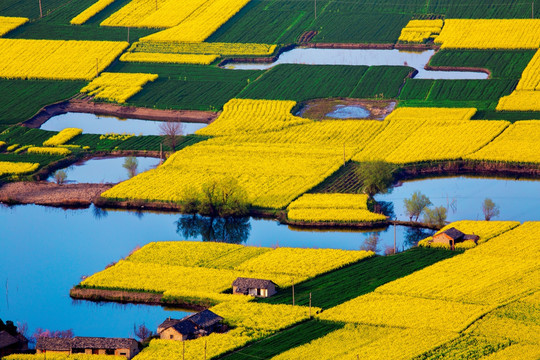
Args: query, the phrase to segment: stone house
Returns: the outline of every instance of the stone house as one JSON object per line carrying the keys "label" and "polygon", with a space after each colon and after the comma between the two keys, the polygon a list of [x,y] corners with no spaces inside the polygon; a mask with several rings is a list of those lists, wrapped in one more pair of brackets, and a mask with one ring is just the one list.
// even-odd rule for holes
{"label": "stone house", "polygon": [[139,345],[136,340],[128,338],[114,338],[92,337],[56,338],[41,337],[37,339],[36,348],[36,354],[43,354],[53,353],[74,354],[103,355],[109,355],[124,356],[129,360],[139,353]]}
{"label": "stone house", "polygon": [[432,243],[440,243],[444,244],[449,245],[453,251],[456,244],[462,242],[469,240],[473,240],[475,243],[479,240],[479,236],[472,234],[465,234],[457,229],[453,227],[440,233],[433,236]]}
{"label": "stone house", "polygon": [[174,319],[168,318],[163,323],[158,326],[158,334],[161,339],[165,339],[182,341],[208,335],[213,332],[220,329],[223,318],[209,310],[205,310],[198,313],[185,317],[182,319]]}
{"label": "stone house", "polygon": [[11,354],[25,352],[28,348],[28,340],[22,335],[18,333],[12,334],[5,330],[0,332],[0,358]]}
{"label": "stone house", "polygon": [[239,277],[232,284],[233,290],[233,294],[237,294],[250,295],[256,297],[260,297],[264,298],[272,296],[276,293],[276,285],[273,281],[269,280],[251,278],[247,278]]}

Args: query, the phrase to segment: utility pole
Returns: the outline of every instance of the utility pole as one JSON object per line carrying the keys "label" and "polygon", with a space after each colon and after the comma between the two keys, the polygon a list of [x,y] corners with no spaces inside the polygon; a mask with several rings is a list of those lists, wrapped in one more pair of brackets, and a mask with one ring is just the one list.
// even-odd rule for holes
{"label": "utility pole", "polygon": [[317,18],[317,6],[316,1],[318,0],[314,0],[315,17],[316,20]]}
{"label": "utility pole", "polygon": [[100,59],[96,58],[96,77],[100,76],[99,75],[99,60]]}
{"label": "utility pole", "polygon": [[41,19],[43,15],[42,10],[42,4],[41,0],[39,0],[39,7],[40,13],[40,17]]}
{"label": "utility pole", "polygon": [[531,4],[531,18],[534,19],[534,0]]}
{"label": "utility pole", "polygon": [[182,358],[182,360],[185,360],[185,340],[182,341],[183,345]]}
{"label": "utility pole", "polygon": [[346,160],[345,149],[345,142],[343,145],[343,155],[344,165],[346,164]]}
{"label": "utility pole", "polygon": [[311,319],[311,308],[312,298],[312,294],[310,291],[309,298],[309,316]]}
{"label": "utility pole", "polygon": [[292,286],[292,304],[294,307],[295,303],[295,299],[294,286],[294,281],[293,279]]}
{"label": "utility pole", "polygon": [[130,40],[130,27],[127,27],[127,41],[129,44]]}
{"label": "utility pole", "polygon": [[205,340],[204,355],[204,360],[206,360],[207,356],[206,358],[207,348],[207,341]]}
{"label": "utility pole", "polygon": [[164,144],[160,143],[160,163],[164,162],[163,161],[163,152],[162,145]]}

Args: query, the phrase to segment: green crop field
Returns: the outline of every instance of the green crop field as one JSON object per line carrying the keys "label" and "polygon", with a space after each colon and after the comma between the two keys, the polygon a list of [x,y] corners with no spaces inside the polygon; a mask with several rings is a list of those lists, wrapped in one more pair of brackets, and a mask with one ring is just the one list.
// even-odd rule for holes
{"label": "green crop field", "polygon": [[52,81],[10,80],[6,80],[0,79],[0,123],[7,124],[14,124],[25,121],[35,114],[44,106],[56,102],[64,100],[76,94],[87,83],[80,81]]}
{"label": "green crop field", "polygon": [[[160,150],[160,146],[163,142],[163,137],[159,136],[134,136],[122,141],[123,140],[110,140],[105,138],[100,139],[101,135],[91,134],[81,134],[67,143],[67,144],[85,146],[89,146],[92,150],[101,151],[124,150],[139,150],[158,151]],[[181,137],[176,146],[176,150],[179,150],[185,147],[207,139],[209,137],[196,135],[189,135]],[[164,144],[163,150],[167,151],[170,149]]]}
{"label": "green crop field", "polygon": [[4,131],[0,136],[0,141],[4,141],[9,144],[30,145],[41,146],[43,142],[51,137],[56,134],[56,132],[48,131],[37,129],[31,129],[24,127],[13,127],[8,130]]}
{"label": "green crop field", "polygon": [[[376,257],[367,259],[346,267],[342,268],[295,285],[295,304],[306,306],[309,305],[309,294],[312,293],[312,306],[320,307],[326,309],[367,293],[388,282],[392,281],[440,261],[456,255],[460,252],[421,248],[415,248],[392,256]],[[280,290],[277,294],[269,298],[260,301],[273,304],[292,304],[292,288],[286,288]]]}
{"label": "green crop field", "polygon": [[344,324],[315,320],[310,320],[282,331],[272,336],[268,337],[228,354],[217,358],[224,360],[237,360],[264,359],[269,359],[279,354],[295,347],[300,346],[318,338],[322,337],[331,332],[342,328]]}
{"label": "green crop field", "polygon": [[509,51],[500,50],[496,51],[472,50],[440,50],[430,60],[429,65],[434,66],[469,67],[487,69],[491,71],[491,78],[498,78],[519,79],[523,71],[534,55],[535,50]]}

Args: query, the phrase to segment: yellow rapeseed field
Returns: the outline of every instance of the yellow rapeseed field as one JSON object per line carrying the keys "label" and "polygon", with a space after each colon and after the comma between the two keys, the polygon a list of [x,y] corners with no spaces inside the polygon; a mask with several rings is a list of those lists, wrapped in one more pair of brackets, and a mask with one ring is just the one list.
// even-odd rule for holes
{"label": "yellow rapeseed field", "polygon": [[115,60],[128,46],[128,42],[94,41],[32,40],[20,39],[0,39],[0,47],[2,51],[0,55],[0,77],[5,78],[32,79],[73,80],[89,80],[95,77]]}
{"label": "yellow rapeseed field", "polygon": [[57,134],[53,136],[45,141],[43,143],[44,146],[57,146],[65,144],[67,142],[72,139],[76,136],[81,134],[82,133],[82,129],[76,128],[66,128],[61,131]]}
{"label": "yellow rapeseed field", "polygon": [[311,359],[329,360],[338,359],[349,359],[378,360],[382,359],[403,360],[409,360],[432,348],[443,344],[457,337],[457,333],[446,331],[418,329],[404,329],[364,325],[348,324],[342,329],[337,330],[303,345],[284,352],[272,358],[272,360]]}
{"label": "yellow rapeseed field", "polygon": [[194,64],[204,65],[208,65],[215,61],[220,56],[216,55],[185,54],[161,53],[130,52],[123,54],[120,58],[120,60],[126,62],[139,62],[162,63]]}
{"label": "yellow rapeseed field", "polygon": [[31,147],[26,151],[30,154],[36,154],[55,155],[66,156],[71,154],[70,150],[66,148],[52,147]]}
{"label": "yellow rapeseed field", "polygon": [[95,79],[80,91],[94,97],[96,99],[125,103],[128,99],[140,91],[145,84],[158,78],[158,74],[128,73],[102,73],[99,77]]}
{"label": "yellow rapeseed field", "polygon": [[20,17],[10,17],[0,16],[0,36],[1,36],[28,22],[29,20],[28,18]]}
{"label": "yellow rapeseed field", "polygon": [[131,49],[133,52],[156,53],[198,54],[203,55],[216,55],[225,56],[238,55],[267,56],[273,54],[277,46],[275,45],[252,43],[230,43],[208,42],[187,42],[141,41],[133,44]]}
{"label": "yellow rapeseed field", "polygon": [[439,34],[443,26],[443,19],[435,19],[433,20],[411,20],[401,32],[399,39],[399,41],[404,42],[422,42],[435,35]]}
{"label": "yellow rapeseed field", "polygon": [[500,99],[496,109],[500,111],[540,111],[540,49],[531,60],[522,74],[521,78],[515,90],[511,94]]}
{"label": "yellow rapeseed field", "polygon": [[292,220],[312,222],[372,222],[386,220],[384,215],[374,213],[368,210],[367,205],[368,196],[363,194],[306,194],[291,203],[288,207],[288,218]]}
{"label": "yellow rapeseed field", "polygon": [[[191,13],[175,26],[169,29],[141,38],[141,41],[164,41],[187,42],[201,42],[205,40],[247,4],[250,0],[208,0],[199,6]],[[163,24],[163,19],[169,16],[156,16],[156,24]],[[143,23],[137,26],[145,26],[149,25],[150,21],[146,19]],[[172,11],[170,16],[175,16],[176,12]]]}
{"label": "yellow rapeseed field", "polygon": [[439,36],[435,39],[435,43],[442,44],[441,49],[456,49],[460,48],[481,49],[538,49],[540,46],[540,19],[445,19],[443,28]]}
{"label": "yellow rapeseed field", "polygon": [[[478,160],[509,162],[540,163],[540,120],[533,120],[529,121],[518,121],[511,125],[499,136],[487,145],[479,150],[465,157],[467,158]],[[540,104],[540,92],[536,92],[539,96],[538,100]]]}
{"label": "yellow rapeseed field", "polygon": [[8,174],[20,174],[29,173],[35,171],[39,167],[39,163],[16,162],[12,162],[0,161],[0,176]]}
{"label": "yellow rapeseed field", "polygon": [[73,25],[82,25],[92,17],[101,11],[114,2],[114,0],[98,0],[98,1],[86,9],[69,22]]}

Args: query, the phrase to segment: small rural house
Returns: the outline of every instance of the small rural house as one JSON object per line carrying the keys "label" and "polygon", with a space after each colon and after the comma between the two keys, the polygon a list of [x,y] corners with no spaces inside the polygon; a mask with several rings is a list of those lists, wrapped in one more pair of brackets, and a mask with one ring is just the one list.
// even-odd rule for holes
{"label": "small rural house", "polygon": [[14,353],[19,353],[24,352],[28,350],[28,340],[21,334],[19,332],[17,328],[12,321],[8,321],[7,320],[5,324],[0,318],[0,358]]}
{"label": "small rural house", "polygon": [[468,240],[472,240],[476,243],[479,239],[479,236],[472,234],[465,234],[457,229],[453,227],[440,233],[433,236],[432,243],[439,243],[446,244],[450,246],[453,251],[455,244]]}
{"label": "small rural house", "polygon": [[265,298],[273,295],[277,292],[276,289],[276,285],[273,281],[260,279],[239,277],[232,283],[233,289],[233,294],[237,294],[250,295],[256,297],[261,297]]}
{"label": "small rural house", "polygon": [[191,339],[207,335],[220,329],[223,318],[209,310],[205,310],[198,313],[185,317],[182,319],[173,319],[169,318],[158,326],[158,334],[161,339],[179,340],[179,341]]}
{"label": "small rural house", "polygon": [[101,355],[109,355],[124,356],[128,359],[133,358],[139,351],[139,345],[136,340],[128,338],[114,338],[92,337],[56,338],[41,337],[37,339],[36,348],[36,354],[42,354],[53,353],[76,354]]}

